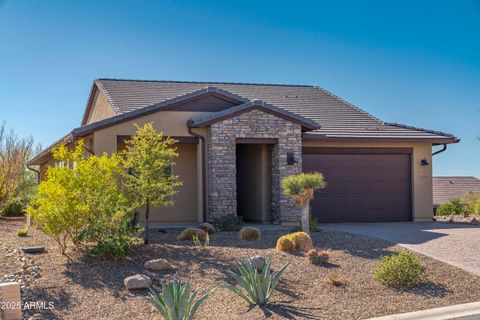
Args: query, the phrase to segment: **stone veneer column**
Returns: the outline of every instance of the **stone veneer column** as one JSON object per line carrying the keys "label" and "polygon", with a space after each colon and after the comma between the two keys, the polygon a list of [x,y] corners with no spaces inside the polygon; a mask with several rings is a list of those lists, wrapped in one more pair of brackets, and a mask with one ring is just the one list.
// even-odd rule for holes
{"label": "stone veneer column", "polygon": [[[301,131],[301,126],[292,122],[263,111],[255,109],[237,116],[212,124],[208,131],[208,192],[209,216],[212,218],[230,215],[234,217],[237,213],[236,174],[236,138],[275,138],[279,140],[272,149],[272,170],[271,174],[272,182],[272,217],[275,221],[286,222],[299,220],[299,209],[292,203],[290,199],[282,194],[280,182],[283,177],[301,172],[302,156],[301,146],[302,142]],[[287,153],[293,153],[295,158],[298,162],[294,165],[287,165]]]}

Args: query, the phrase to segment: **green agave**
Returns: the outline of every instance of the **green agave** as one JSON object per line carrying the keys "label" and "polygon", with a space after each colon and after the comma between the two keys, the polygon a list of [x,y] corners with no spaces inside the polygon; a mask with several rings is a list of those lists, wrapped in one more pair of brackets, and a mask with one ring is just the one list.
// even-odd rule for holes
{"label": "green agave", "polygon": [[193,291],[190,281],[184,283],[174,279],[170,282],[162,285],[162,292],[161,294],[151,290],[150,295],[150,301],[160,313],[165,320],[192,320],[202,304],[207,298],[211,291],[202,296],[196,300],[198,294],[198,290]]}
{"label": "green agave", "polygon": [[285,264],[277,272],[271,272],[270,268],[272,259],[270,257],[264,260],[263,268],[261,272],[257,271],[250,261],[245,261],[237,265],[238,274],[231,271],[227,271],[228,274],[235,279],[240,288],[233,284],[225,283],[223,285],[244,300],[250,305],[263,305],[268,302],[268,300],[278,284],[280,278],[289,264]]}

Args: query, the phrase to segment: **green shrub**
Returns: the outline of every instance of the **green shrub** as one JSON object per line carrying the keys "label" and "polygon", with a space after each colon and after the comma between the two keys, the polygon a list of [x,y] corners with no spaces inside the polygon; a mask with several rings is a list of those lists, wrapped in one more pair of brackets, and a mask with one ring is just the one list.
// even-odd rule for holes
{"label": "green shrub", "polygon": [[461,203],[461,199],[457,198],[453,198],[447,203],[442,204],[437,208],[436,212],[436,215],[441,216],[450,215],[465,214],[465,208],[463,204]]}
{"label": "green shrub", "polygon": [[17,235],[20,237],[26,237],[28,235],[28,231],[29,231],[28,225],[25,225],[23,229],[21,229],[17,230]]}
{"label": "green shrub", "polygon": [[237,283],[242,289],[239,288],[235,285],[227,283],[223,283],[225,287],[247,302],[250,305],[263,305],[267,303],[272,293],[275,289],[280,278],[288,266],[288,264],[283,265],[277,272],[271,272],[271,257],[265,259],[261,272],[258,272],[256,268],[252,265],[251,261],[245,261],[237,265],[238,274],[231,271],[226,271],[230,276],[235,279]]}
{"label": "green shrub", "polygon": [[387,286],[406,287],[413,287],[419,284],[424,278],[425,270],[417,258],[411,253],[407,251],[403,251],[399,253],[389,256],[383,258],[374,272],[374,279]]}
{"label": "green shrub", "polygon": [[479,215],[480,215],[480,192],[467,192],[461,199],[462,203],[464,204],[466,213],[470,214]]}
{"label": "green shrub", "polygon": [[162,284],[162,292],[161,294],[151,290],[150,297],[151,302],[165,320],[190,320],[194,318],[199,308],[207,298],[210,293],[210,291],[196,300],[198,294],[198,290],[192,291],[192,287],[190,282],[184,283],[178,281],[175,279],[166,284]]}
{"label": "green shrub", "polygon": [[14,198],[9,200],[5,203],[5,204],[0,213],[0,216],[7,217],[15,217],[22,216],[24,207],[22,202],[20,198]]}
{"label": "green shrub", "polygon": [[36,225],[47,235],[51,237],[58,243],[61,253],[65,253],[67,247],[73,240],[73,244],[83,243],[98,245],[92,254],[115,257],[123,255],[129,246],[130,237],[134,235],[127,226],[127,222],[131,220],[131,214],[126,213],[131,207],[130,199],[125,193],[120,182],[124,172],[122,157],[114,154],[108,155],[84,157],[85,149],[80,139],[73,151],[63,145],[54,148],[53,153],[54,159],[63,163],[75,163],[75,165],[52,166],[47,169],[47,179],[40,183],[37,194],[33,197],[27,209],[28,213]]}
{"label": "green shrub", "polygon": [[222,231],[238,231],[240,228],[242,224],[242,218],[239,216],[221,216],[223,217],[213,218],[212,217],[211,222],[217,230]]}

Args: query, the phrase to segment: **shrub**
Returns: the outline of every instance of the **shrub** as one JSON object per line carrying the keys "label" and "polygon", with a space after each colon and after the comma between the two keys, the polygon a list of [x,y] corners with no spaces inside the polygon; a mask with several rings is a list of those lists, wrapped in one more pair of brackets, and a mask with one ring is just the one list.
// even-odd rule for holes
{"label": "shrub", "polygon": [[293,243],[295,250],[306,252],[311,249],[313,248],[312,240],[308,234],[304,232],[296,232],[294,233],[288,234],[287,236]]}
{"label": "shrub", "polygon": [[[310,217],[309,224],[310,232],[320,232],[320,229],[317,224],[315,220],[311,218]],[[292,228],[292,232],[298,232],[302,231],[301,225],[296,227]]]}
{"label": "shrub", "polygon": [[206,239],[206,233],[202,229],[196,228],[186,228],[181,232],[177,238],[178,240],[183,241],[191,241],[193,240],[193,236],[195,236],[200,240],[205,241]]}
{"label": "shrub", "polygon": [[23,214],[23,209],[24,207],[22,202],[20,198],[14,198],[7,201],[4,206],[0,212],[0,216],[7,217],[15,217],[22,216]]}
{"label": "shrub", "polygon": [[470,214],[479,215],[480,213],[480,192],[468,192],[463,196],[461,200],[464,204],[466,213]]}
{"label": "shrub", "polygon": [[[40,183],[37,194],[32,198],[27,210],[35,224],[46,234],[54,239],[58,244],[62,253],[65,253],[68,244],[72,241],[76,244],[83,242],[99,245],[98,253],[108,252],[110,248],[114,248],[111,256],[116,256],[125,251],[133,234],[125,225],[132,215],[126,213],[131,206],[130,199],[126,196],[121,183],[124,170],[122,157],[115,155],[108,155],[84,157],[85,149],[80,139],[72,152],[67,146],[61,145],[53,150],[53,155],[56,160],[65,164],[47,168],[47,179]],[[81,231],[82,236],[78,237]]]}
{"label": "shrub", "polygon": [[385,285],[403,287],[414,287],[423,280],[425,272],[424,268],[416,257],[411,253],[407,251],[402,251],[400,253],[385,257],[381,261],[379,265],[374,272],[374,279]]}
{"label": "shrub", "polygon": [[244,227],[240,230],[239,235],[240,240],[257,241],[261,239],[261,232],[258,228],[250,227]]}
{"label": "shrub", "polygon": [[221,217],[213,218],[212,217],[211,222],[217,230],[222,231],[237,231],[239,230],[241,225],[242,225],[242,218],[239,216],[223,216]]}
{"label": "shrub", "polygon": [[277,241],[276,246],[276,250],[283,252],[287,252],[287,253],[291,252],[295,250],[295,247],[292,241],[285,235],[283,236],[281,236]]}
{"label": "shrub", "polygon": [[17,235],[20,237],[26,237],[28,235],[28,231],[29,231],[28,225],[25,225],[23,229],[21,229],[17,230]]}
{"label": "shrub", "polygon": [[347,280],[342,276],[339,274],[335,272],[329,272],[325,278],[325,282],[332,285],[337,287],[344,286],[347,284]]}
{"label": "shrub", "polygon": [[466,214],[465,208],[462,204],[460,199],[458,198],[453,198],[447,203],[442,204],[437,208],[436,213],[436,215],[440,216],[449,215]]}
{"label": "shrub", "polygon": [[165,320],[190,320],[194,318],[199,308],[207,298],[210,293],[209,292],[197,299],[198,290],[192,291],[192,287],[190,282],[182,283],[175,279],[166,284],[162,284],[162,292],[161,294],[151,290],[150,295],[150,300],[151,302]]}
{"label": "shrub", "polygon": [[199,238],[198,234],[194,234],[192,235],[192,239],[194,243],[194,246],[200,249],[208,249],[210,242],[209,234],[210,233],[206,232],[204,245]]}
{"label": "shrub", "polygon": [[242,289],[239,288],[235,285],[227,283],[223,283],[225,287],[247,302],[250,305],[263,305],[267,303],[272,293],[275,289],[280,278],[288,266],[288,264],[283,265],[277,272],[271,272],[271,257],[270,257],[265,260],[261,272],[257,271],[250,261],[245,261],[237,265],[238,274],[231,271],[226,271],[230,276],[235,279],[237,283]]}
{"label": "shrub", "polygon": [[316,249],[311,249],[307,252],[307,256],[306,256],[310,263],[317,265],[327,263],[330,257],[330,251],[328,250],[323,250],[319,251]]}

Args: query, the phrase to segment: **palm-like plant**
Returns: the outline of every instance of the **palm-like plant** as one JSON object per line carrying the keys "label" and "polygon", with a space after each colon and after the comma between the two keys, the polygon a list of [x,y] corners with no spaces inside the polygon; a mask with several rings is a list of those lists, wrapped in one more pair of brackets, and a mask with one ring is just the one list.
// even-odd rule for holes
{"label": "palm-like plant", "polygon": [[166,284],[162,284],[162,292],[161,294],[151,290],[150,297],[151,302],[160,313],[165,320],[192,320],[201,305],[206,299],[211,292],[208,292],[195,301],[198,294],[198,290],[192,291],[192,287],[190,282],[183,283],[175,279]]}
{"label": "palm-like plant", "polygon": [[270,257],[265,260],[261,272],[257,271],[250,261],[245,261],[237,265],[238,273],[227,271],[228,274],[235,279],[240,288],[235,285],[227,283],[223,283],[225,287],[233,292],[248,303],[250,305],[263,305],[268,302],[270,296],[277,286],[278,282],[288,265],[288,264],[283,265],[277,272],[271,272],[270,268],[271,264],[271,257]]}
{"label": "palm-like plant", "polygon": [[309,222],[310,216],[310,203],[314,196],[315,191],[325,188],[326,183],[322,174],[317,172],[312,173],[301,173],[297,175],[292,175],[285,177],[282,181],[282,188],[285,195],[292,197],[293,202],[301,208],[301,219],[302,231],[310,234]]}

